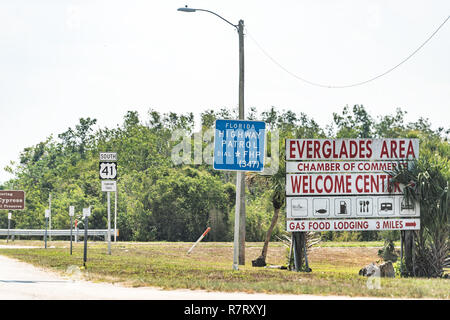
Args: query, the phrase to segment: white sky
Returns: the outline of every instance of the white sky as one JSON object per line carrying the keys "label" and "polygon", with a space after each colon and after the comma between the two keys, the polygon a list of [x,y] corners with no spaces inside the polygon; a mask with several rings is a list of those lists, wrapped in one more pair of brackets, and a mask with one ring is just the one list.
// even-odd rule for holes
{"label": "white sky", "polygon": [[[226,0],[221,1],[75,0],[44,1],[2,0],[0,6],[0,129],[1,136],[0,183],[11,177],[3,169],[11,160],[17,161],[21,150],[76,125],[80,117],[97,118],[99,127],[120,125],[127,110],[137,110],[144,120],[149,107],[164,112],[194,112],[197,120],[202,111],[211,108],[238,107],[238,36],[233,28],[213,15],[202,12],[192,13],[177,12],[177,8],[185,5],[214,11],[234,23],[243,18],[248,31],[269,54],[290,71],[311,81],[335,85],[348,84],[365,80],[385,71],[405,58],[421,44],[450,15],[450,0],[399,1],[337,0],[306,1]],[[366,85],[345,89],[327,89],[310,86],[292,77],[268,59],[247,35],[245,42],[245,105],[262,111],[274,106],[308,114],[324,127],[332,122],[332,113],[341,111],[344,105],[363,104],[372,116],[392,114],[397,106],[408,112],[406,121],[415,121],[421,116],[429,118],[434,128],[450,126],[450,21],[432,40],[410,60],[388,75]]]}

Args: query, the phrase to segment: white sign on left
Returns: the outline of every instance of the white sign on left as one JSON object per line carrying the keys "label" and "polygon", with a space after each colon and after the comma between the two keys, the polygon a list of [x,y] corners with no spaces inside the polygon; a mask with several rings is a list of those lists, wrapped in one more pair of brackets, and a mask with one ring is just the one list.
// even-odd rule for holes
{"label": "white sign on left", "polygon": [[114,180],[102,180],[101,183],[102,188],[102,192],[116,192],[117,186],[116,181]]}

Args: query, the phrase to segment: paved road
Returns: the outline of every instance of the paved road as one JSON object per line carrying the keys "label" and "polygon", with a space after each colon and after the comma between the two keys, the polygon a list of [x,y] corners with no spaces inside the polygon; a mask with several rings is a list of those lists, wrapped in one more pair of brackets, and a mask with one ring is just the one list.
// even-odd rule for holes
{"label": "paved road", "polygon": [[232,300],[294,300],[329,299],[344,299],[348,297],[327,297],[307,295],[280,295],[210,292],[199,290],[163,290],[156,288],[131,288],[105,283],[94,283],[82,280],[78,267],[69,268],[64,276],[38,268],[26,263],[0,255],[0,300],[117,300]]}

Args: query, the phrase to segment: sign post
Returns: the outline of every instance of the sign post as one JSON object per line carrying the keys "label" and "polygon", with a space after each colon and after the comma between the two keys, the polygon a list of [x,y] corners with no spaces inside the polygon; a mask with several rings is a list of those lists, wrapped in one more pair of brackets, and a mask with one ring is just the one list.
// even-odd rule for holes
{"label": "sign post", "polygon": [[90,216],[91,212],[90,207],[86,208],[83,208],[84,226],[85,231],[84,232],[84,249],[83,262],[83,266],[86,267],[87,257],[87,246],[88,228],[88,217]]}
{"label": "sign post", "polygon": [[262,172],[264,168],[265,144],[265,133],[266,124],[262,121],[228,120],[217,119],[215,123],[215,132],[214,147],[213,168],[219,170],[236,171],[236,194],[235,215],[234,238],[233,270],[238,270],[238,264],[245,265],[245,171]]}
{"label": "sign post", "polygon": [[73,235],[72,237],[73,222],[73,218],[75,210],[74,211],[74,206],[69,206],[70,225],[70,255],[72,255],[72,241]]}
{"label": "sign post", "polygon": [[10,225],[10,221],[12,217],[12,213],[10,212],[8,212],[8,224],[7,239],[7,244],[9,241],[9,237]]}
{"label": "sign post", "polygon": [[45,231],[44,235],[45,249],[47,249],[47,231],[49,218],[50,214],[50,211],[51,210],[47,209],[45,211]]}
{"label": "sign post", "polygon": [[75,226],[75,243],[79,242],[78,241],[78,221],[79,220],[75,219],[75,224],[74,222]]}
{"label": "sign post", "polygon": [[114,207],[114,242],[118,241],[117,240],[117,201],[118,197],[117,192],[117,184],[116,186],[115,196]]}
{"label": "sign post", "polygon": [[117,175],[117,153],[113,152],[101,152],[99,158],[100,159],[99,166],[99,176],[101,180],[102,184],[102,191],[107,193],[107,218],[108,228],[107,233],[108,243],[108,247],[107,251],[108,255],[111,255],[111,224],[110,201],[110,192],[113,191],[117,193],[117,187],[116,183]]}

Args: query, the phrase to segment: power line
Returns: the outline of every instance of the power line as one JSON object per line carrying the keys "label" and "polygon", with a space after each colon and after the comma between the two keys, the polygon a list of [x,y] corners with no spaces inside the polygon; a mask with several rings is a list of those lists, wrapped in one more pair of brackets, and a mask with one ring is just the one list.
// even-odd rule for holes
{"label": "power line", "polygon": [[276,65],[290,75],[297,79],[314,86],[326,88],[346,88],[353,87],[365,84],[384,76],[397,68],[407,61],[413,56],[432,39],[435,35],[444,25],[450,18],[449,15],[440,25],[420,46],[404,59],[400,62],[394,66],[384,72],[373,77],[367,80],[347,85],[328,85],[314,82],[306,79],[292,72],[286,68],[278,62],[264,50],[248,31],[246,32],[252,40],[267,58],[268,58]]}

